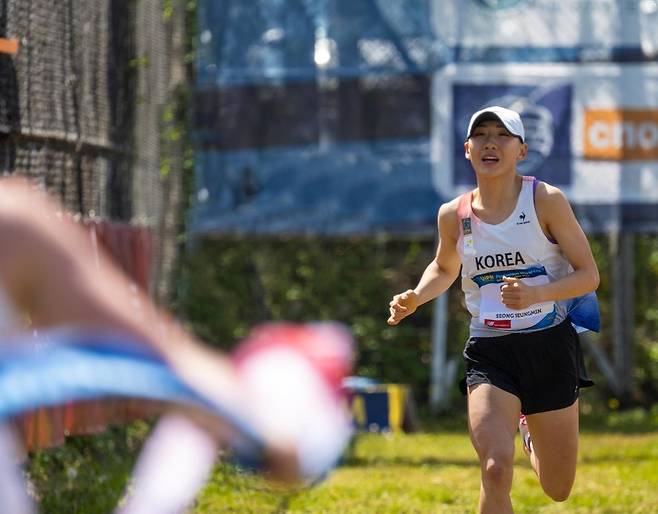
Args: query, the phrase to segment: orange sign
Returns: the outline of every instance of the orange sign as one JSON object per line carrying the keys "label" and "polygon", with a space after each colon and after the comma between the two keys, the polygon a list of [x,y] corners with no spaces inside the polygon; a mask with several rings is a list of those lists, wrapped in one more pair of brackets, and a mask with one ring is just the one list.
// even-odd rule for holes
{"label": "orange sign", "polygon": [[622,161],[653,160],[658,159],[658,109],[621,109],[617,110],[588,110],[584,112],[583,149],[585,159],[610,160]]}
{"label": "orange sign", "polygon": [[19,43],[17,39],[12,39],[0,38],[0,53],[17,54],[19,49]]}

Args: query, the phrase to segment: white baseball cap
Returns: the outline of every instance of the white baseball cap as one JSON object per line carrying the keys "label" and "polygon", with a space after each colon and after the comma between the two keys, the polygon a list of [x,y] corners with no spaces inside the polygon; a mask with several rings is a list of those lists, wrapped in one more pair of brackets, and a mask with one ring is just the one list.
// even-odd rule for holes
{"label": "white baseball cap", "polygon": [[518,113],[512,110],[498,106],[490,106],[476,112],[472,115],[468,126],[467,139],[470,138],[473,128],[483,121],[498,120],[503,123],[507,130],[512,134],[519,137],[524,143],[525,135],[524,126]]}

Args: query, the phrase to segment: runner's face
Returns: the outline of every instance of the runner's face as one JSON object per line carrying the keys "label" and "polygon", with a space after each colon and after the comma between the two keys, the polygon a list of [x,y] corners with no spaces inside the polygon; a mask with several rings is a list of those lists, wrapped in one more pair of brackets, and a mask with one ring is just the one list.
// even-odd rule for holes
{"label": "runner's face", "polygon": [[478,175],[491,177],[510,172],[516,172],[516,163],[526,157],[527,147],[517,136],[510,133],[504,125],[499,120],[490,120],[477,125],[473,130],[470,136],[464,144],[466,158],[471,161],[473,167]]}

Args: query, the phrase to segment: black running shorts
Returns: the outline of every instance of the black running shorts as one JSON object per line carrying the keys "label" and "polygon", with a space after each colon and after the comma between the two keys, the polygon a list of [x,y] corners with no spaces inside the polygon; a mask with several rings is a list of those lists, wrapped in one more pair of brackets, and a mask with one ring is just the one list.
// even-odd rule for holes
{"label": "black running shorts", "polygon": [[477,337],[469,339],[466,344],[463,353],[466,364],[466,376],[461,385],[464,395],[467,387],[479,384],[491,384],[520,398],[522,413],[527,415],[564,408],[574,403],[578,396],[580,388],[592,386],[593,382],[587,377],[578,335],[568,319],[556,326],[533,332],[517,333],[496,337]]}

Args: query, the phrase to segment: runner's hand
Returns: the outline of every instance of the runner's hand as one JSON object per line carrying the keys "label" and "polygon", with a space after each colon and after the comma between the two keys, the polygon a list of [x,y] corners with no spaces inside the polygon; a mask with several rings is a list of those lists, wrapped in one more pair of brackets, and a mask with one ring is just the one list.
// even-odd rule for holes
{"label": "runner's hand", "polygon": [[503,277],[504,283],[500,288],[501,300],[504,305],[510,309],[519,310],[524,309],[539,302],[536,297],[536,291],[535,287],[527,285],[517,278]]}
{"label": "runner's hand", "polygon": [[410,289],[400,294],[395,295],[389,305],[390,316],[387,321],[389,325],[396,325],[404,318],[414,313],[419,305],[418,295],[412,290]]}

